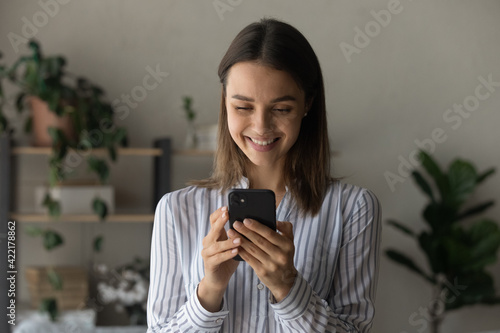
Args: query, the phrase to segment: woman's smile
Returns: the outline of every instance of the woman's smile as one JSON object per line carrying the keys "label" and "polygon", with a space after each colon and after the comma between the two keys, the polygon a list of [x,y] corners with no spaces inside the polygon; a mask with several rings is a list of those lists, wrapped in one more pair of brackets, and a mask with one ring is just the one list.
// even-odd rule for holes
{"label": "woman's smile", "polygon": [[295,142],[299,134],[302,120],[305,113],[305,97],[303,92],[289,73],[250,61],[238,63],[232,66],[228,76],[228,81],[226,89],[226,105],[228,117],[228,125],[231,136],[237,145],[255,166],[271,166],[275,167],[283,162],[288,152]]}

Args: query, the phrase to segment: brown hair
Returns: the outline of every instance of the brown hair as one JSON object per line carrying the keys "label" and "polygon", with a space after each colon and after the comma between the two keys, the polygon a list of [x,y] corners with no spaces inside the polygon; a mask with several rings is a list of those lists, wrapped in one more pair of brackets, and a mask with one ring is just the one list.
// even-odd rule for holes
{"label": "brown hair", "polygon": [[284,173],[285,182],[289,190],[303,212],[315,215],[319,212],[326,190],[332,179],[330,175],[330,152],[327,125],[323,79],[319,62],[311,46],[302,34],[289,24],[272,19],[263,19],[244,28],[234,39],[220,63],[218,73],[222,84],[221,105],[218,124],[218,143],[214,163],[214,169],[211,178],[191,183],[200,187],[219,188],[223,193],[236,184],[245,174],[245,165],[250,161],[232,139],[228,127],[225,100],[226,83],[230,68],[236,63],[246,61],[255,61],[266,66],[285,71],[291,75],[305,94],[306,103],[310,106],[307,116],[303,118],[298,138],[287,154]]}

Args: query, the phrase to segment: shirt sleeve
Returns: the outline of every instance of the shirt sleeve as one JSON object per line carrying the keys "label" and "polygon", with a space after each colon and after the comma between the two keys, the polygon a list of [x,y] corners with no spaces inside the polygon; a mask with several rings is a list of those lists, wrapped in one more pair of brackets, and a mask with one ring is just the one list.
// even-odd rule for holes
{"label": "shirt sleeve", "polygon": [[310,285],[299,273],[290,292],[280,303],[274,303],[271,296],[271,306],[275,313],[275,319],[279,322],[286,332],[360,332],[365,333],[370,332],[374,314],[375,293],[378,276],[378,262],[381,227],[381,212],[380,205],[375,195],[371,192],[363,189],[358,197],[354,206],[346,220],[337,223],[343,223],[343,229],[342,242],[332,287],[327,300],[321,299],[314,291]]}
{"label": "shirt sleeve", "polygon": [[221,311],[213,313],[208,311],[202,307],[197,296],[197,290],[193,290],[189,296],[186,292],[176,239],[178,239],[175,228],[174,217],[169,206],[169,196],[165,195],[159,202],[156,209],[152,236],[151,255],[150,281],[147,308],[148,333],[173,332],[219,332],[228,313],[225,300]]}

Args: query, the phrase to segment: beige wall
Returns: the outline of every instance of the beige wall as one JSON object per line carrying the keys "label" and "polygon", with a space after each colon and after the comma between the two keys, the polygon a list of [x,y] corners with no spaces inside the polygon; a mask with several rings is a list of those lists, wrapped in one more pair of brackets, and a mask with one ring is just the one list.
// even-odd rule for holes
{"label": "beige wall", "polygon": [[[346,176],[346,181],[371,188],[379,197],[383,205],[385,218],[397,218],[419,229],[424,227],[419,218],[424,199],[410,180],[398,183],[391,189],[385,177],[386,172],[397,174],[401,158],[407,159],[416,148],[415,140],[430,140],[435,130],[435,157],[444,165],[457,156],[473,160],[480,169],[499,165],[500,88],[498,84],[489,91],[481,85],[480,77],[500,82],[500,46],[498,35],[500,28],[500,1],[413,1],[409,0],[343,1],[252,1],[248,0],[192,1],[67,1],[42,0],[38,1],[1,1],[0,6],[0,48],[9,64],[17,53],[26,51],[25,45],[13,46],[7,36],[30,34],[27,21],[38,25],[35,37],[42,42],[45,54],[63,54],[68,58],[70,72],[85,75],[105,88],[111,101],[139,89],[150,68],[159,68],[166,76],[118,123],[128,128],[132,146],[149,146],[156,137],[171,136],[176,147],[182,146],[186,126],[181,113],[181,95],[193,95],[200,123],[216,123],[220,89],[216,73],[219,60],[233,37],[243,26],[264,16],[271,16],[289,21],[303,32],[316,50],[324,71],[332,144],[342,154],[334,159],[335,175]],[[431,289],[418,278],[382,257],[374,332],[423,332],[424,321],[418,312],[429,305]],[[68,245],[50,257],[57,262],[87,264],[92,257],[89,253],[91,235],[103,232],[107,238],[105,252],[94,260],[112,264],[124,263],[133,255],[148,256],[150,224],[111,225],[57,225],[67,236]],[[117,201],[122,206],[149,207],[151,184],[150,165],[147,159],[122,159],[127,168],[117,169],[112,178],[118,192]],[[443,333],[470,332],[500,328],[499,308],[479,306],[452,313],[444,324]],[[176,157],[174,161],[174,184],[177,189],[189,178],[206,176],[212,163],[205,158]],[[45,173],[27,160],[21,171],[23,178],[21,201],[23,209],[29,209],[32,202],[30,187],[45,179]],[[38,243],[19,234],[19,261],[21,265],[34,264],[49,259]],[[382,249],[392,246],[406,249],[421,263],[425,262],[417,247],[391,228],[384,228]],[[500,176],[496,175],[478,191],[473,200],[498,199]],[[474,111],[452,118],[448,110],[455,104],[470,103],[479,100],[479,105],[470,104]],[[377,23],[373,13],[389,8],[392,12],[390,22]],[[500,264],[490,268],[500,291]],[[357,36],[357,29],[371,29],[369,40]],[[500,204],[488,213],[499,222]],[[20,298],[27,298],[24,281],[21,277]],[[214,4],[226,4],[224,12],[218,12]],[[46,15],[41,4],[53,4],[45,8],[51,15]],[[477,89],[482,100],[472,98]],[[342,47],[354,52],[347,57]]]}

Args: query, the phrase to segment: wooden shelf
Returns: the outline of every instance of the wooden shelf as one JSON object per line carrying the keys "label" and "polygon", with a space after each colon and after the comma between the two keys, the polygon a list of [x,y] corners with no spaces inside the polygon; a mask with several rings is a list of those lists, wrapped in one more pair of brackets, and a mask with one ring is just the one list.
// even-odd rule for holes
{"label": "wooden shelf", "polygon": [[208,150],[200,150],[193,149],[189,150],[174,150],[173,154],[175,155],[182,156],[212,156],[216,153],[214,151]]}
{"label": "wooden shelf", "polygon": [[35,214],[15,213],[11,213],[10,215],[12,219],[19,223],[46,222],[59,222],[63,223],[68,222],[75,223],[73,222],[96,223],[106,223],[110,222],[117,223],[151,223],[154,219],[154,214],[109,214],[104,221],[100,220],[97,215],[91,214],[73,214],[61,215],[57,220],[46,214]]}
{"label": "wooden shelf", "polygon": [[[162,150],[155,148],[117,148],[117,155],[140,156],[162,156]],[[12,155],[50,155],[52,151],[52,147],[34,147],[27,146],[23,147],[12,147]],[[94,155],[105,155],[108,153],[107,149],[101,148],[95,148],[88,151],[82,151],[81,154],[91,153]]]}
{"label": "wooden shelf", "polygon": [[[117,148],[117,155],[130,156],[162,156],[162,150],[158,148]],[[38,147],[25,146],[21,147],[12,147],[12,155],[50,155],[52,151],[52,147]],[[203,150],[197,150],[194,149],[190,150],[174,150],[173,153],[174,155],[185,156],[210,156],[214,155],[215,151]],[[101,148],[96,148],[89,151],[82,151],[81,154],[85,154],[90,153],[94,155],[107,155],[108,153],[107,149]]]}

